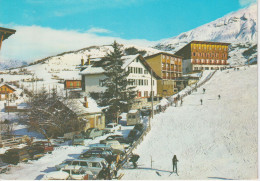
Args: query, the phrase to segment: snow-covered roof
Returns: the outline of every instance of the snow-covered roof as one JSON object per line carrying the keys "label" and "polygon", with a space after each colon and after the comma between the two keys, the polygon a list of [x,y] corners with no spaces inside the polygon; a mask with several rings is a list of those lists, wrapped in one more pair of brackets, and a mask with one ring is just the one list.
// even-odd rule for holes
{"label": "snow-covered roof", "polygon": [[137,110],[131,110],[127,113],[137,113],[139,111]]}
{"label": "snow-covered roof", "polygon": [[9,84],[5,83],[1,83],[0,86],[0,87],[4,86],[4,85],[9,87],[15,91],[16,91],[17,88]]}
{"label": "snow-covered roof", "polygon": [[[122,68],[124,69],[132,62],[139,57],[140,57],[140,59],[142,63],[149,71],[149,73],[151,69],[153,72],[153,76],[157,78],[157,79],[161,79],[160,78],[152,69],[140,54],[135,54],[137,55],[132,55],[122,56],[122,59],[123,63]],[[95,67],[92,65],[88,65],[86,69],[83,70],[78,74],[83,75],[100,74],[104,73],[106,71],[101,67]]]}
{"label": "snow-covered roof", "polygon": [[104,73],[104,69],[101,67],[93,67],[92,65],[88,65],[90,66],[86,66],[88,67],[79,73],[80,75],[95,74],[100,74]]}
{"label": "snow-covered roof", "polygon": [[78,99],[72,99],[64,100],[63,103],[71,110],[78,115],[86,114],[101,113],[102,111],[100,107],[99,108],[95,100],[89,97],[87,99],[88,103],[88,107],[87,109],[84,105],[84,98]]}
{"label": "snow-covered roof", "polygon": [[140,55],[138,54],[134,55],[132,55],[124,56],[122,57],[124,64],[123,62],[122,68],[124,69],[133,61]]}

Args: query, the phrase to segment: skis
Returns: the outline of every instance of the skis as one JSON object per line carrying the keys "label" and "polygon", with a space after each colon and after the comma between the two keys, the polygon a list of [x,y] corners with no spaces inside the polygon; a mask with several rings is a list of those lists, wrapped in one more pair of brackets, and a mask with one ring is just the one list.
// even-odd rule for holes
{"label": "skis", "polygon": [[[174,173],[176,172],[171,172],[169,176],[170,176]],[[179,176],[177,172],[176,174],[178,176]]]}
{"label": "skis", "polygon": [[158,176],[162,176],[161,175],[157,170],[156,173]]}

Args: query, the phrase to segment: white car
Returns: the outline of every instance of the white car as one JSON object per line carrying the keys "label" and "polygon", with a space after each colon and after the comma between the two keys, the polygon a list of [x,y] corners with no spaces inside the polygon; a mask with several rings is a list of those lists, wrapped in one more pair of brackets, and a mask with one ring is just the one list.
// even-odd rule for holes
{"label": "white car", "polygon": [[118,130],[121,130],[121,125],[119,125],[116,123],[109,123],[108,125],[107,123],[106,129],[105,127],[104,131],[109,132],[114,132]]}

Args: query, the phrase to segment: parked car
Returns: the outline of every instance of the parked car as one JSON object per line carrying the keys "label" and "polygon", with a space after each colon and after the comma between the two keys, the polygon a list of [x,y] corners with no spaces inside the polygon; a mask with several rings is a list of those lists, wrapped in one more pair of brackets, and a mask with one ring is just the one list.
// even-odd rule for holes
{"label": "parked car", "polygon": [[35,160],[40,158],[44,156],[44,151],[43,153],[42,149],[38,149],[34,147],[28,146],[24,147],[24,149],[26,149],[29,155],[30,155],[30,159],[31,159]]}
{"label": "parked car", "polygon": [[68,180],[70,176],[70,174],[66,172],[62,171],[53,171],[55,172],[51,172],[44,175],[43,180]]}
{"label": "parked car", "polygon": [[106,168],[108,165],[107,161],[103,158],[95,158],[91,157],[93,158],[83,159],[78,159],[74,160],[70,163],[62,168],[63,171],[67,172],[73,169],[77,169],[81,167],[85,170],[89,170],[89,171],[93,172],[93,174],[97,175],[104,165]]}
{"label": "parked car", "polygon": [[85,138],[88,139],[93,139],[99,136],[101,136],[105,134],[103,130],[100,130],[96,128],[89,128],[84,134]]}
{"label": "parked car", "polygon": [[119,143],[119,141],[115,140],[106,140],[105,139],[104,144],[107,145],[111,146],[112,149],[115,149],[123,151],[125,150],[125,146]]}
{"label": "parked car", "polygon": [[101,144],[104,143],[105,140],[116,140],[120,142],[118,143],[125,145],[125,147],[129,147],[129,146],[131,143],[132,142],[127,139],[122,136],[124,135],[111,135],[109,136],[104,140],[101,140],[100,142]]}
{"label": "parked car", "polygon": [[116,123],[111,123],[107,124],[105,129],[104,130],[104,131],[109,133],[113,133],[118,130],[121,130],[121,125],[119,125]]}
{"label": "parked car", "polygon": [[30,156],[27,150],[22,148],[20,149],[16,148],[14,149],[10,149],[5,152],[3,159],[4,162],[12,164],[18,164],[20,162],[24,162],[29,160],[30,158]]}
{"label": "parked car", "polygon": [[10,169],[10,165],[7,163],[3,162],[1,158],[0,159],[0,173],[4,173],[8,171]]}
{"label": "parked car", "polygon": [[93,157],[105,158],[110,155],[113,155],[112,150],[95,149],[94,149],[89,149],[91,150],[88,150],[84,153],[79,156],[80,159],[88,158]]}
{"label": "parked car", "polygon": [[84,135],[82,134],[77,134],[73,136],[72,145],[84,145]]}
{"label": "parked car", "polygon": [[139,130],[139,131],[143,132],[144,130],[144,124],[140,123],[137,124],[136,123],[133,129]]}
{"label": "parked car", "polygon": [[38,150],[42,153],[51,153],[54,149],[54,148],[51,143],[52,142],[44,141],[36,141],[38,142],[33,142],[31,146],[32,149]]}
{"label": "parked car", "polygon": [[64,161],[60,164],[59,165],[55,165],[56,170],[61,170],[63,168],[65,168],[63,167],[69,164],[74,160],[72,159],[68,159]]}
{"label": "parked car", "polygon": [[137,140],[142,134],[142,132],[136,129],[132,129],[129,134],[128,136],[128,140],[132,142]]}

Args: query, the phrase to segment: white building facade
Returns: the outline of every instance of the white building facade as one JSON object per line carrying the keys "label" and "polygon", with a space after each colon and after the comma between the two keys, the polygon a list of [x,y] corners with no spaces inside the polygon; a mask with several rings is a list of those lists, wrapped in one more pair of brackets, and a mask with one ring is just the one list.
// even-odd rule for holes
{"label": "white building facade", "polygon": [[[149,65],[145,62],[144,58],[140,55],[132,55],[130,56],[123,56],[122,58],[124,62],[122,66],[122,68],[126,70],[124,71],[129,71],[130,73],[127,78],[127,80],[131,80],[128,82],[132,82],[130,86],[135,87],[134,89],[136,92],[137,98],[145,98],[150,97],[151,93],[152,90],[155,97],[156,95],[157,97],[157,79],[161,79],[160,78],[156,73],[155,74]],[[84,91],[88,93],[93,92],[100,93],[105,91],[106,87],[102,86],[102,80],[104,80],[106,76],[104,75],[104,71],[105,70],[100,67],[93,67],[92,65],[88,65],[90,66],[80,72],[80,74],[82,77],[82,87]],[[151,75],[151,71],[152,73],[154,75]],[[152,82],[152,87],[151,85]]]}

